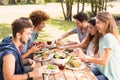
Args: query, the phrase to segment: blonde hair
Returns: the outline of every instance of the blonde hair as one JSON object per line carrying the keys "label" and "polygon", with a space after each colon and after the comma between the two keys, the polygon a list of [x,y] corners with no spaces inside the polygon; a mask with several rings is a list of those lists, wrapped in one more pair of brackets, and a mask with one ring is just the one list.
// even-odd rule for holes
{"label": "blonde hair", "polygon": [[111,14],[107,12],[99,12],[96,17],[96,18],[105,23],[106,23],[106,26],[104,28],[104,32],[107,33],[111,33],[116,37],[119,42],[120,42],[119,37],[118,27],[117,26],[115,20]]}

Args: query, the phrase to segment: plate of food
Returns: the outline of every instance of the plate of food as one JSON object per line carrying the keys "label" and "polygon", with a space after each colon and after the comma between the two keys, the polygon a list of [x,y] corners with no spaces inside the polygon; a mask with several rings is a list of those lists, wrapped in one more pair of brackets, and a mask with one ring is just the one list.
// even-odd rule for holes
{"label": "plate of food", "polygon": [[51,55],[49,53],[45,52],[44,53],[36,54],[38,55],[34,56],[34,60],[39,61],[46,61],[51,59]]}
{"label": "plate of food", "polygon": [[33,53],[38,54],[44,53],[44,51],[40,50]]}
{"label": "plate of food", "polygon": [[86,65],[84,62],[79,62],[81,61],[74,59],[72,59],[68,61],[65,65],[66,68],[74,70],[83,69],[87,66]]}
{"label": "plate of food", "polygon": [[53,56],[53,60],[52,58],[53,62],[53,63],[58,64],[65,64],[67,61],[68,63],[68,61],[70,58],[70,56],[65,55],[67,54],[61,53],[55,53]]}
{"label": "plate of food", "polygon": [[42,66],[42,67],[44,71],[43,73],[48,74],[54,74],[59,72],[60,71],[57,65],[51,64],[47,65]]}
{"label": "plate of food", "polygon": [[56,49],[58,47],[55,45],[46,45],[45,48],[52,49]]}

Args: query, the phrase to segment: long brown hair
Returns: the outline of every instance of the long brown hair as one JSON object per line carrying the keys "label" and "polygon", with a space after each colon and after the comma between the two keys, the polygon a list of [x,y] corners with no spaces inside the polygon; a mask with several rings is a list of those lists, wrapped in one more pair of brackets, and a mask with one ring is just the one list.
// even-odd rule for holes
{"label": "long brown hair", "polygon": [[[99,12],[96,17],[98,19],[106,24],[106,26],[104,28],[104,32],[107,33],[112,33],[117,39],[119,43],[119,36],[118,35],[119,31],[118,33],[118,28],[116,24],[115,20],[111,14],[107,12]],[[103,37],[103,34],[102,35]]]}
{"label": "long brown hair", "polygon": [[[96,35],[91,35],[89,32],[87,35],[85,38],[85,39],[82,43],[83,46],[81,46],[85,49],[87,49],[88,46],[90,42],[94,39],[94,42],[92,43],[96,44],[94,46],[94,55],[97,54],[99,46],[98,48],[99,39],[98,32],[98,31],[94,34]],[[95,27],[96,21],[96,19],[94,18],[92,18],[88,20],[88,24],[89,23]]]}

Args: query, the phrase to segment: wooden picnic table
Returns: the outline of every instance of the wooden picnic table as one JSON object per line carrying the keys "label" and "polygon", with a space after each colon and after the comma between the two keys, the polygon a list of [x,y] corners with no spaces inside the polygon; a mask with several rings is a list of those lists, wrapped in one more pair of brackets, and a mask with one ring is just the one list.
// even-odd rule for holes
{"label": "wooden picnic table", "polygon": [[[89,68],[87,65],[84,69],[82,69],[74,70],[65,68],[65,69],[58,72],[59,73],[52,74],[50,75],[48,80],[98,80]],[[35,80],[46,80],[46,78],[47,74],[43,74],[42,77],[38,78],[33,79]],[[41,67],[41,65],[42,63],[44,66],[44,62],[36,62],[36,67]]]}
{"label": "wooden picnic table", "polygon": [[[76,70],[69,69],[65,68],[65,69],[58,72],[59,73],[52,74],[50,75],[48,80],[98,80],[96,77],[89,68],[87,65],[85,68]],[[50,60],[46,61],[48,62],[44,61],[36,62],[36,67],[41,67],[45,65],[47,63],[47,64],[51,64],[52,62],[52,60]],[[42,77],[38,78],[33,79],[35,80],[46,80],[46,77],[49,75],[47,74],[43,74]]]}

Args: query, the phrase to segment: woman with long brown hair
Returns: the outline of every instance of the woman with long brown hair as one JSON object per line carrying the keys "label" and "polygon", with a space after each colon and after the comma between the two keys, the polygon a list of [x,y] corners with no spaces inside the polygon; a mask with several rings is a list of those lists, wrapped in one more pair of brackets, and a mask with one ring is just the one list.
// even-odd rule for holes
{"label": "woman with long brown hair", "polygon": [[[98,42],[99,40],[97,28],[95,25],[96,25],[96,19],[94,18],[90,18],[88,21],[88,26],[89,30],[87,35],[84,40],[80,43],[78,44],[65,46],[65,48],[69,48],[67,49],[73,48],[73,49],[77,48],[81,48],[84,53],[89,56],[96,57],[97,56],[98,48]],[[88,65],[92,67],[95,66],[93,67],[97,66],[92,63],[88,63],[91,65]]]}
{"label": "woman with long brown hair", "polygon": [[96,26],[98,31],[100,35],[99,44],[99,57],[97,58],[91,57],[79,52],[79,56],[83,61],[87,62],[91,62],[96,64],[100,64],[98,66],[98,68],[93,68],[91,69],[98,79],[99,80],[120,80],[120,74],[119,76],[120,70],[120,59],[119,58],[120,54],[120,50],[119,52],[120,48],[119,40],[118,27],[117,28],[116,23],[112,15],[107,12],[99,12],[96,17]]}

